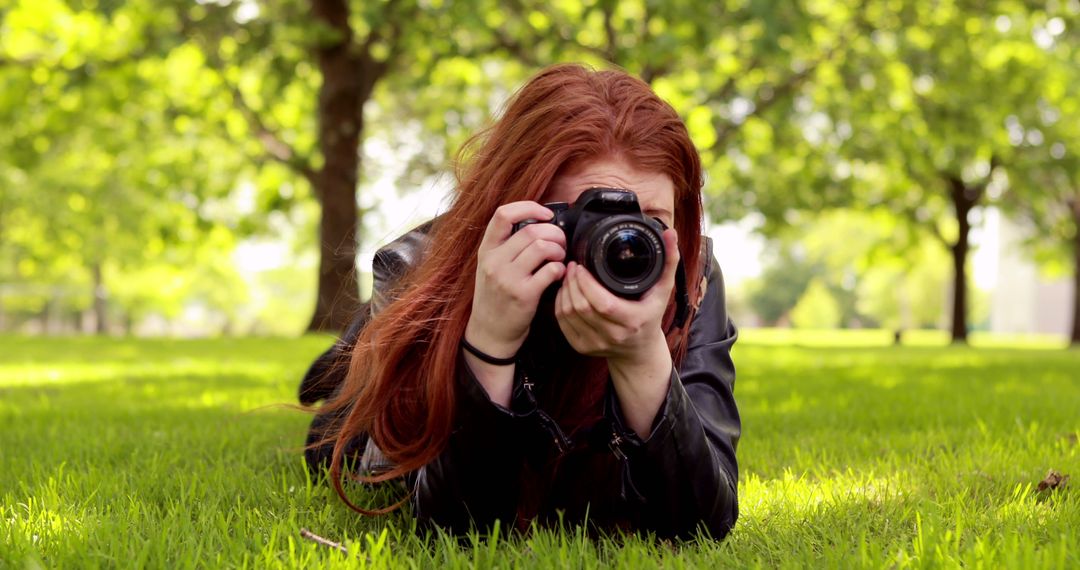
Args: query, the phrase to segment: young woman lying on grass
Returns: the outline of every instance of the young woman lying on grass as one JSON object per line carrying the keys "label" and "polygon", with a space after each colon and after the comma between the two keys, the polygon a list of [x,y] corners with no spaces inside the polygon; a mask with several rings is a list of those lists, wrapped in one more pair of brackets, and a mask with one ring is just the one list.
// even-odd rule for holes
{"label": "young woman lying on grass", "polygon": [[601,530],[648,530],[664,537],[689,537],[702,527],[718,539],[728,533],[737,519],[737,444],[741,425],[732,392],[735,374],[730,352],[737,333],[726,312],[723,280],[708,239],[702,236],[701,171],[698,154],[679,116],[643,82],[620,71],[594,71],[575,65],[559,65],[540,72],[513,97],[501,119],[466,145],[450,210],[380,250],[374,261],[375,286],[369,314],[360,315],[347,335],[311,366],[300,392],[304,404],[327,398],[312,423],[306,456],[312,471],[329,469],[331,481],[347,505],[369,516],[391,510],[363,508],[347,500],[341,482],[343,474],[367,483],[403,479],[418,520],[457,532],[501,522],[520,529],[556,521],[586,522]]}

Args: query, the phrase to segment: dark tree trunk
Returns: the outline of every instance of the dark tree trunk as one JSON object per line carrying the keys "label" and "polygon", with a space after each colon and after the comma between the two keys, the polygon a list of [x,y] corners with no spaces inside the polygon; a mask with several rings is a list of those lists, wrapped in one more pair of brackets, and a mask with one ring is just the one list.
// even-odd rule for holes
{"label": "dark tree trunk", "polygon": [[96,262],[91,265],[93,288],[93,310],[95,318],[95,334],[101,335],[107,333],[107,314],[106,291],[103,279],[101,264]]}
{"label": "dark tree trunk", "polygon": [[43,313],[43,330],[46,335],[53,336],[59,334],[61,329],[59,314],[59,301],[55,298],[47,301]]}
{"label": "dark tree trunk", "polygon": [[333,39],[317,47],[316,54],[323,80],[319,93],[319,146],[325,162],[322,169],[314,175],[315,191],[321,202],[320,237],[320,261],[317,303],[308,331],[343,331],[359,307],[359,296],[356,259],[358,248],[358,223],[357,187],[360,166],[359,147],[362,125],[360,120],[364,82],[359,72],[360,60],[354,53],[353,34],[349,22],[349,0],[312,0],[313,12],[316,20],[334,31]]}
{"label": "dark tree trunk", "polygon": [[958,235],[956,240],[950,247],[953,260],[954,278],[953,282],[951,340],[955,344],[966,344],[968,334],[967,311],[967,282],[966,261],[970,249],[969,238],[971,226],[969,218],[970,211],[978,203],[984,188],[980,186],[967,186],[960,177],[950,177],[948,181],[950,189],[950,194],[958,227]]}
{"label": "dark tree trunk", "polygon": [[1070,344],[1073,346],[1080,346],[1080,195],[1072,201],[1073,227],[1073,253],[1074,277],[1072,329],[1070,337]]}

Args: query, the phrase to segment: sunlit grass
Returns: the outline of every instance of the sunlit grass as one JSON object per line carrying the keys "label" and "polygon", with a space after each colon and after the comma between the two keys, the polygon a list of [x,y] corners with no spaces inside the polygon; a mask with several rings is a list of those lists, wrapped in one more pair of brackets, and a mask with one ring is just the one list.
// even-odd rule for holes
{"label": "sunlit grass", "polygon": [[[898,349],[887,331],[746,331],[735,352],[739,376],[736,392],[745,425],[739,449],[741,516],[734,533],[725,542],[658,543],[641,536],[592,541],[578,528],[506,537],[416,537],[407,512],[372,521],[350,513],[329,489],[308,481],[298,453],[308,417],[278,404],[294,402],[297,381],[310,359],[328,344],[328,338],[193,341],[0,338],[0,566],[93,567],[311,567],[610,567],[904,567],[945,566],[1080,567],[1080,445],[1080,351],[1055,349],[1055,339],[1007,339],[973,336],[974,347],[949,347],[946,339],[909,335]],[[300,527],[347,544],[349,558],[299,538]],[[1073,476],[1073,481],[1055,492],[1038,492],[1035,487],[1050,468]],[[377,504],[387,498],[371,493],[358,498]]]}
{"label": "sunlit grass", "polygon": [[[755,344],[780,345],[788,346],[861,347],[890,346],[894,344],[894,331],[881,329],[833,329],[811,330],[768,328],[756,328],[742,330],[742,340]],[[1009,334],[974,331],[969,334],[969,344],[976,347],[993,348],[1059,349],[1069,344],[1064,336],[1048,334]],[[902,346],[930,346],[941,347],[951,344],[949,331],[916,329],[902,331]]]}

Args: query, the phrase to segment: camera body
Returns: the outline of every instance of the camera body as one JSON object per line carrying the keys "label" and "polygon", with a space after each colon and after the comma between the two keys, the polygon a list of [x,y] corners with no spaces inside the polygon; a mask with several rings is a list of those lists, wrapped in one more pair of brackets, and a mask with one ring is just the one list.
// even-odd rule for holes
{"label": "camera body", "polygon": [[566,235],[567,251],[566,263],[574,261],[585,267],[603,285],[614,294],[627,299],[638,299],[659,280],[666,262],[662,234],[666,227],[660,220],[646,216],[641,211],[636,195],[629,190],[614,188],[590,188],[580,195],[572,208],[565,202],[548,203],[543,205],[554,212],[554,218],[548,221],[529,219],[513,225],[513,233],[532,223],[551,223],[562,229]]}

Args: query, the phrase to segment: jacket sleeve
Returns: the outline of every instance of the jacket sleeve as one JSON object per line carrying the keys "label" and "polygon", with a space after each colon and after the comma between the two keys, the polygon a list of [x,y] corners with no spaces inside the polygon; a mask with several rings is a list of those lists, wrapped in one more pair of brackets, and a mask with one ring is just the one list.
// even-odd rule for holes
{"label": "jacket sleeve", "polygon": [[[335,394],[344,381],[347,371],[351,350],[359,335],[370,319],[370,304],[364,304],[344,335],[312,363],[302,381],[299,390],[299,397],[301,404],[310,406]],[[317,412],[312,419],[305,442],[304,455],[310,473],[317,478],[330,466],[334,443],[323,441],[326,437],[347,414],[348,409],[341,409],[337,413]],[[357,440],[349,443],[345,449],[345,457],[355,460],[362,453],[365,441]]]}
{"label": "jacket sleeve", "polygon": [[[402,278],[422,255],[426,244],[426,236],[433,222],[427,222],[396,239],[377,251],[374,257],[372,271],[374,280],[371,300],[363,304],[343,336],[311,364],[301,383],[299,390],[299,401],[305,405],[310,405],[333,396],[345,380],[352,351],[357,339],[373,317],[392,301]],[[312,474],[319,475],[330,465],[334,442],[322,442],[328,433],[332,432],[347,413],[348,409],[341,409],[335,414],[316,412],[307,434],[305,449],[305,459]],[[364,451],[367,439],[365,434],[346,444],[345,451],[346,457],[357,460]]]}
{"label": "jacket sleeve", "polygon": [[735,452],[742,427],[733,394],[735,371],[729,351],[737,338],[736,328],[727,316],[723,281],[719,266],[708,247],[706,251],[709,262],[706,269],[707,288],[696,316],[691,323],[688,351],[680,367],[672,372],[668,394],[657,415],[651,433],[644,441],[627,428],[613,390],[609,390],[607,411],[614,430],[614,441],[625,463],[624,485],[640,506],[639,515],[642,525],[662,536],[692,537],[702,525],[714,538],[723,538],[734,525],[738,515],[737,488],[738,470]]}
{"label": "jacket sleeve", "polygon": [[411,475],[407,483],[413,490],[411,501],[418,521],[425,526],[435,525],[459,534],[473,527],[489,529],[497,519],[505,525],[514,523],[520,490],[519,482],[524,456],[522,437],[525,417],[535,412],[535,403],[522,387],[520,377],[516,377],[511,405],[515,412],[494,403],[464,362],[459,356],[459,375],[457,379],[455,425],[445,449],[432,461]]}
{"label": "jacket sleeve", "polygon": [[300,384],[298,398],[301,404],[308,406],[312,405],[331,396],[344,379],[344,371],[351,349],[359,335],[370,319],[371,313],[370,303],[363,303],[344,335],[316,359],[309,367]]}

